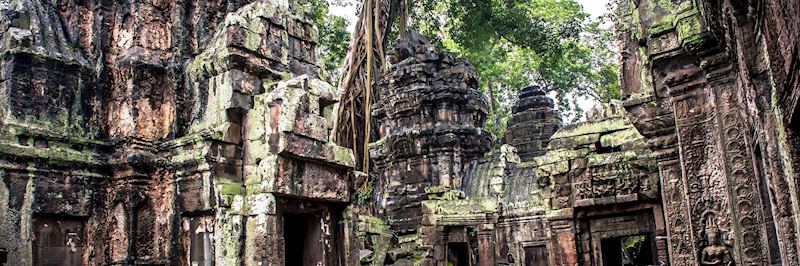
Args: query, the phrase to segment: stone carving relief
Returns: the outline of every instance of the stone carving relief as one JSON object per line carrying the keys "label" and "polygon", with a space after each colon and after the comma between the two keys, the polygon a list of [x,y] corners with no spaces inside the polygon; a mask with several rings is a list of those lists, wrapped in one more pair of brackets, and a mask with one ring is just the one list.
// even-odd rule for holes
{"label": "stone carving relief", "polygon": [[667,226],[675,232],[671,234],[669,241],[673,255],[678,255],[677,261],[684,261],[693,260],[694,246],[691,236],[689,224],[690,220],[686,212],[688,205],[684,196],[683,179],[680,170],[680,166],[678,161],[673,161],[670,163],[661,165],[661,176],[665,178],[663,184],[665,194],[663,195],[665,206],[665,216],[670,217],[667,221]]}
{"label": "stone carving relief", "polygon": [[729,245],[723,242],[721,238],[722,236],[717,224],[716,215],[714,212],[708,212],[704,215],[706,224],[704,229],[705,233],[705,244],[701,250],[700,261],[701,265],[706,266],[731,266],[735,265],[731,250]]}

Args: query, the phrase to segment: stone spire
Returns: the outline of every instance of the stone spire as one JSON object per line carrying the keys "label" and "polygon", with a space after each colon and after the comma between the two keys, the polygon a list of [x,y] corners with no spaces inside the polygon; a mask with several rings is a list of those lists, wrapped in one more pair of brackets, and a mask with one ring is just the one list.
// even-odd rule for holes
{"label": "stone spire", "polygon": [[381,205],[388,215],[392,229],[404,230],[418,228],[421,216],[419,202],[427,198],[425,189],[435,186],[447,189],[459,189],[470,161],[481,156],[491,148],[492,135],[483,129],[487,113],[487,100],[479,91],[479,78],[474,68],[464,58],[458,58],[452,53],[439,51],[423,37],[411,31],[404,40],[398,43],[390,58],[395,63],[379,82],[380,98],[373,110],[374,117],[378,122],[380,139],[371,144],[371,154],[375,164],[375,173],[379,173],[382,184]]}
{"label": "stone spire", "polygon": [[508,128],[504,138],[505,143],[513,146],[517,149],[521,160],[528,161],[537,156],[544,154],[550,138],[558,129],[562,127],[561,115],[559,111],[554,108],[554,101],[538,86],[530,86],[523,89],[518,96],[518,99],[512,110],[512,117],[508,122]]}

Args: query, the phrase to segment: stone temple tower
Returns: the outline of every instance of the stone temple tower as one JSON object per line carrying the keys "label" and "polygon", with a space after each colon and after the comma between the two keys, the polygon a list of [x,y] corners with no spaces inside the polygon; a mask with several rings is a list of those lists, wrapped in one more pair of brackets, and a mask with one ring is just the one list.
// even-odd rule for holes
{"label": "stone temple tower", "polygon": [[523,89],[518,96],[518,100],[512,110],[512,116],[508,123],[508,128],[504,137],[505,143],[513,146],[518,149],[518,154],[523,161],[528,161],[537,156],[544,155],[551,136],[562,127],[561,115],[559,111],[555,109],[553,100],[538,86],[530,86]]}
{"label": "stone temple tower", "polygon": [[474,69],[465,59],[456,57],[453,53],[439,51],[418,33],[410,32],[405,39],[399,42],[390,58],[394,64],[379,82],[380,98],[373,110],[373,114],[378,123],[379,140],[371,144],[371,155],[374,160],[374,173],[378,173],[382,187],[378,194],[379,204],[388,216],[390,227],[401,232],[418,228],[421,218],[420,201],[427,199],[426,189],[459,189],[471,160],[478,158],[488,151],[492,144],[492,135],[483,128],[487,114],[487,100],[478,90],[479,78]]}

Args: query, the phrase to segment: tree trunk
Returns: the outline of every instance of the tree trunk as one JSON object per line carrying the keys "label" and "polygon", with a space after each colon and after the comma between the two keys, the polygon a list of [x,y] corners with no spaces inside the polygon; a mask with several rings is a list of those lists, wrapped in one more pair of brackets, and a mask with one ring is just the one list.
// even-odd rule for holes
{"label": "tree trunk", "polygon": [[495,126],[496,127],[500,126],[499,125],[498,117],[496,111],[495,99],[494,98],[493,85],[491,81],[490,80],[487,84],[488,92],[489,96],[491,113]]}

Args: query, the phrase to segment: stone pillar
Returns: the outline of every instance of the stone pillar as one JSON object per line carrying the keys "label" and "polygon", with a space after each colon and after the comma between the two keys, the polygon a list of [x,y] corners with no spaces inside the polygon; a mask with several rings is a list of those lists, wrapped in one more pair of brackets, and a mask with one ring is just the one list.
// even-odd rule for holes
{"label": "stone pillar", "polygon": [[558,265],[567,266],[578,265],[579,260],[578,247],[576,241],[576,235],[575,222],[573,219],[573,209],[562,209],[557,211],[552,211],[547,214],[547,218],[549,222],[550,230],[550,241],[555,244],[548,247],[548,253],[552,255],[549,262],[553,265]]}
{"label": "stone pillar", "polygon": [[657,255],[658,263],[668,263],[669,261],[668,246],[668,237],[663,235],[657,235],[655,236]]}
{"label": "stone pillar", "polygon": [[436,226],[439,235],[438,240],[439,238],[439,243],[434,246],[434,259],[437,266],[447,266],[448,245],[449,239],[448,234],[450,233],[442,226]]}
{"label": "stone pillar", "polygon": [[[750,125],[742,112],[746,107],[736,89],[745,86],[738,68],[747,69],[735,63],[736,56],[724,42],[729,41],[710,29],[727,28],[717,24],[727,22],[713,6],[697,5],[691,1],[679,1],[668,4],[656,1],[620,1],[620,10],[638,10],[621,16],[621,24],[632,26],[622,29],[620,44],[627,52],[623,53],[623,91],[629,95],[626,106],[637,128],[649,139],[648,146],[656,153],[661,180],[666,228],[669,233],[667,241],[672,265],[697,265],[705,253],[726,263],[762,265],[767,263],[768,248],[763,244],[767,242],[758,178],[754,170]],[[667,16],[678,17],[673,26],[666,27],[658,21]],[[642,36],[635,32],[646,32]]]}
{"label": "stone pillar", "polygon": [[496,243],[495,238],[495,230],[493,224],[486,224],[479,226],[478,237],[479,261],[479,266],[492,266],[496,265],[495,250]]}

